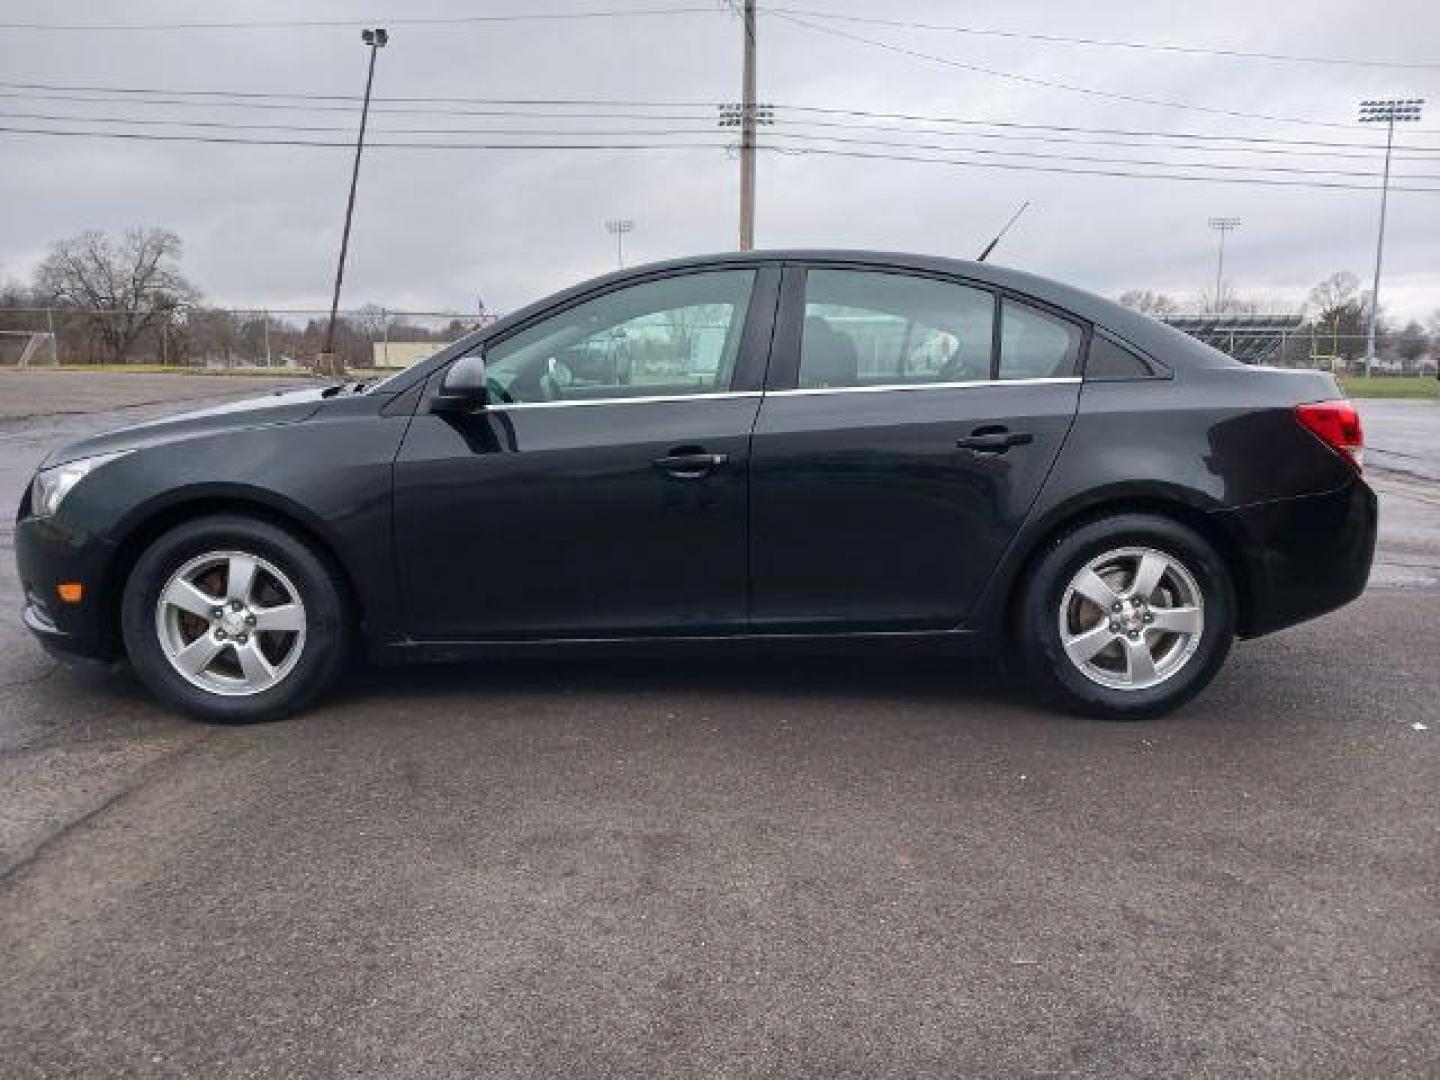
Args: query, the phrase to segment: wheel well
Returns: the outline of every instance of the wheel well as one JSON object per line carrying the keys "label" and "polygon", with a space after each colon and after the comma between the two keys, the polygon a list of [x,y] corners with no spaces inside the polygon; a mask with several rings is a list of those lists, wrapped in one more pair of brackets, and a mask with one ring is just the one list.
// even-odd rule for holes
{"label": "wheel well", "polygon": [[1007,629],[1013,631],[1013,617],[1018,608],[1019,595],[1050,543],[1062,533],[1099,518],[1131,513],[1146,514],[1166,518],[1189,528],[1211,544],[1225,565],[1234,586],[1237,609],[1237,629],[1242,636],[1250,625],[1251,607],[1249,574],[1240,550],[1233,538],[1206,513],[1183,503],[1166,499],[1138,497],[1121,499],[1084,507],[1056,521],[1032,543],[1018,569],[1009,582],[1005,598]]}
{"label": "wheel well", "polygon": [[236,514],[267,522],[290,533],[312,548],[321,558],[330,563],[343,587],[346,601],[361,627],[364,623],[364,610],[348,569],[325,539],[298,519],[268,505],[235,498],[206,498],[171,506],[157,512],[131,531],[119,545],[106,578],[103,609],[106,614],[105,636],[118,655],[120,644],[120,599],[131,572],[143,552],[161,535],[184,522],[217,514]]}

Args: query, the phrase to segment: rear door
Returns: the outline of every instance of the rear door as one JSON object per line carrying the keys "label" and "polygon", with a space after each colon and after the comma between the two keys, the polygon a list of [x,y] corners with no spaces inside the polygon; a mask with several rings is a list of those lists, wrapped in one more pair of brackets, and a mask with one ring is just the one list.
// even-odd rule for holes
{"label": "rear door", "polygon": [[1078,321],[980,284],[863,266],[787,266],[768,385],[751,448],[751,624],[754,631],[921,630],[959,627],[1040,490],[1073,422],[1080,386],[1077,367],[1087,329]]}

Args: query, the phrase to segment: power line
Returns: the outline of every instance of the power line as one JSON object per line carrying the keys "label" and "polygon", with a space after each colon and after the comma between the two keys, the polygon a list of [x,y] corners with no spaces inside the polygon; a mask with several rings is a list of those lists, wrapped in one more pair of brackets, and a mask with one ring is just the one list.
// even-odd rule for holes
{"label": "power line", "polygon": [[[706,112],[683,114],[624,111],[574,111],[564,112],[527,110],[508,106],[490,109],[389,106],[372,106],[371,111],[396,115],[433,116],[461,116],[610,119],[642,119],[654,121],[693,121],[709,123],[713,121],[713,105]],[[186,99],[119,99],[109,96],[64,96],[0,90],[0,97],[30,101],[72,102],[76,103],[148,106],[167,108],[224,108],[266,111],[341,113],[354,116],[354,105],[311,105],[277,102],[197,101]],[[581,106],[566,104],[557,107],[575,110]]]}
{"label": "power line", "polygon": [[[938,123],[965,126],[981,126],[1008,129],[1083,133],[1205,141],[1239,142],[1293,146],[1336,147],[1379,149],[1381,144],[1262,136],[1231,135],[1185,132],[1172,132],[1142,129],[1043,124],[1012,121],[992,121],[930,115],[789,104],[775,104],[775,108],[790,111],[828,115],[853,116],[914,122]],[[1410,147],[1405,148],[1419,151],[1440,152],[1440,147]]]}
{"label": "power line", "polygon": [[[165,118],[148,119],[106,116],[76,116],[47,113],[31,113],[0,110],[0,118],[54,122],[195,128],[218,130],[246,130],[321,133],[353,133],[353,126],[211,121]],[[602,136],[631,135],[658,136],[711,134],[714,125],[689,128],[570,129],[494,127],[430,128],[403,128],[383,129],[383,134],[400,135],[459,135],[490,134],[568,136]]]}
{"label": "power line", "polygon": [[[280,111],[353,113],[353,104],[307,104],[281,100],[251,100],[295,98],[303,101],[354,101],[346,95],[291,94],[217,90],[154,90],[138,88],[65,87],[53,84],[0,83],[0,98],[40,101],[115,104],[167,108],[217,108]],[[598,119],[635,119],[709,122],[713,117],[714,102],[645,101],[601,98],[554,98],[411,97],[375,99],[379,101],[437,102],[465,102],[497,106],[488,109],[375,105],[371,110],[399,115],[555,117]],[[785,112],[891,121],[905,124],[924,123],[973,128],[998,128],[1008,131],[1038,131],[1173,140],[1189,142],[1378,150],[1378,143],[1246,135],[1227,135],[1147,129],[1041,124],[897,112],[788,104],[772,106]],[[1440,153],[1440,147],[1397,145],[1399,149],[1423,153]],[[17,87],[43,87],[57,93],[40,93],[3,87]],[[703,112],[655,113],[654,109],[695,109]],[[245,95],[244,101],[217,100],[223,95]]]}
{"label": "power line", "polygon": [[1349,129],[1352,125],[1270,114],[1254,113],[1116,92],[1029,76],[956,60],[820,24],[772,9],[768,14],[803,28],[912,58],[1002,79],[1110,100],[1184,110],[1226,117],[1323,127]]}
{"label": "power line", "polygon": [[[1222,135],[1147,129],[1044,124],[857,109],[832,108],[791,104],[773,106],[777,111],[811,117],[835,117],[887,121],[883,123],[841,123],[834,120],[779,118],[778,124],[945,135],[947,131],[905,125],[927,124],[966,129],[954,133],[987,140],[1015,139],[1084,145],[1143,146],[1190,151],[1219,151],[1363,159],[1379,153],[1380,145],[1366,142],[1243,135]],[[654,112],[679,103],[567,98],[558,99],[454,98],[428,97],[405,100],[494,102],[496,108],[453,108],[432,106],[374,105],[371,111],[399,116],[445,116],[501,119],[632,120],[708,124],[713,117],[714,104],[686,103],[689,108],[706,111]],[[124,88],[125,98],[56,86],[61,94],[0,89],[0,99],[187,109],[204,108],[354,114],[352,104],[299,104],[281,101],[228,101],[209,98],[232,91],[179,91],[188,97],[168,97],[171,92]],[[1397,160],[1424,161],[1423,155],[1440,154],[1440,147],[1397,144]],[[11,117],[70,119],[47,113],[11,113]],[[76,118],[85,122],[131,122],[131,118]],[[304,130],[306,125],[274,124],[274,128]],[[1165,142],[1136,143],[1137,138]],[[1041,131],[1044,135],[1016,134]],[[136,117],[134,123],[150,122]]]}
{"label": "power line", "polygon": [[[940,135],[945,137],[1087,146],[1105,146],[1140,149],[1159,149],[1190,153],[1221,153],[1278,155],[1292,157],[1331,159],[1376,160],[1380,149],[1364,144],[1335,143],[1331,145],[1364,147],[1364,152],[1337,150],[1298,149],[1285,146],[1230,146],[1204,142],[1200,143],[1155,141],[1135,141],[1117,138],[1070,137],[1066,135],[976,131],[929,127],[909,127],[892,124],[855,123],[819,120],[797,120],[780,119],[774,122],[781,127],[831,128],[848,131],[876,131],[920,135]],[[1422,155],[1396,155],[1395,160],[1435,162],[1440,159]],[[1151,138],[1184,138],[1180,136],[1163,136],[1158,133]],[[1428,152],[1440,155],[1440,147]]]}
{"label": "power line", "polygon": [[[1151,166],[1362,177],[1374,175],[1371,171],[1344,171],[1336,169],[1308,169],[1256,164],[1121,158],[967,146],[962,144],[852,137],[815,131],[792,131],[776,130],[775,137],[798,141],[946,151],[1052,160]],[[1334,157],[1372,159],[1372,155],[1296,151],[1273,148],[1242,148],[1170,146],[1162,144],[984,133],[949,133],[932,129],[907,129],[884,125],[840,124],[823,121],[802,121],[797,127],[819,128],[832,127],[843,131],[870,130],[906,135],[935,134],[1009,141],[1108,146],[1123,149],[1159,149],[1187,152],[1281,154],[1323,159]],[[311,124],[255,123],[164,118],[143,118],[6,111],[0,110],[0,118],[14,120],[235,131],[289,132],[311,134],[350,134],[351,126]],[[664,128],[574,128],[500,127],[416,127],[379,129],[381,134],[396,136],[452,136],[499,135],[557,138],[664,137],[710,134],[712,127]],[[1440,179],[1440,174],[1408,174],[1401,179]],[[1400,158],[1412,161],[1437,160],[1421,158]]]}
{"label": "power line", "polygon": [[[42,128],[25,128],[6,125],[0,127],[0,133],[6,134],[119,139],[123,140],[263,146],[273,146],[354,149],[354,139],[341,141],[289,139],[260,139],[197,135],[172,135],[144,132],[124,132],[89,130],[79,131]],[[465,150],[659,150],[677,148],[727,149],[728,143],[709,141],[685,143],[501,143],[366,142],[367,149]]]}
{"label": "power line", "polygon": [[373,19],[314,20],[203,21],[127,23],[62,23],[31,21],[0,22],[0,29],[41,31],[125,32],[215,30],[317,29],[352,28],[365,23],[383,23],[387,25],[416,27],[533,22],[550,22],[656,16],[670,16],[721,13],[718,7],[693,5],[652,8],[595,9],[560,12],[532,12],[443,17],[388,17]]}
{"label": "power line", "polygon": [[[228,89],[220,90],[164,89],[108,86],[88,84],[71,86],[51,83],[0,81],[0,87],[13,90],[66,91],[123,95],[163,95],[172,97],[205,98],[218,97],[263,100],[296,100],[359,103],[360,96],[352,94],[319,93],[311,91],[272,92]],[[710,101],[666,101],[601,98],[503,98],[436,96],[377,96],[372,99],[379,102],[408,103],[550,105],[595,105],[643,108],[711,108],[715,103]]]}
{"label": "power line", "polygon": [[[1295,180],[1258,176],[1221,176],[1176,172],[1135,171],[1131,169],[1080,169],[1062,165],[1044,165],[838,149],[814,146],[797,147],[771,145],[765,148],[781,154],[831,156],[870,160],[902,161],[1018,171],[1142,179],[1185,180],[1310,188],[1375,191],[1375,185],[1310,179]],[[366,144],[373,149],[406,150],[452,150],[641,151],[683,149],[733,149],[730,144],[711,141],[686,142],[528,143],[498,142],[374,142]],[[264,139],[200,135],[170,135],[146,132],[80,131],[6,126],[0,126],[0,134],[112,139],[153,142],[352,149],[350,140]],[[1440,194],[1440,187],[1395,187],[1391,190]],[[1064,155],[1052,155],[1053,161],[1075,160]],[[1162,163],[1164,167],[1195,167],[1176,163]],[[1130,164],[1117,159],[1115,165]],[[948,152],[957,152],[952,148],[940,148]]]}
{"label": "power line", "polygon": [[1250,51],[1212,47],[1190,46],[1166,42],[1153,42],[1054,35],[951,24],[945,24],[852,15],[804,8],[769,7],[764,13],[798,16],[863,25],[1034,41],[1046,43],[1211,56],[1226,58],[1290,63],[1408,69],[1440,69],[1440,61],[1402,61]]}
{"label": "power line", "polygon": [[[1379,186],[1349,183],[1255,177],[1197,176],[1187,174],[1079,169],[1055,166],[1013,164],[911,155],[816,148],[782,148],[770,146],[771,151],[795,156],[815,155],[862,159],[948,165],[954,167],[968,167],[1087,176],[1116,177],[1132,179],[1181,180],[1220,183],[1344,190],[1379,191]],[[1440,194],[1440,187],[1396,187],[1392,185],[1391,191]]]}
{"label": "power line", "polygon": [[[1274,166],[1246,163],[1230,163],[1101,157],[1067,153],[1059,154],[1005,149],[956,147],[952,145],[876,139],[855,139],[838,136],[794,133],[777,133],[776,137],[795,140],[941,151],[960,151],[973,154],[1092,163],[1121,164],[1137,166],[1176,167],[1225,171],[1238,171],[1364,178],[1378,177],[1377,173],[1370,170],[1309,169],[1291,166]],[[1440,180],[1440,174],[1409,174],[1402,179]]]}
{"label": "power line", "polygon": [[[321,29],[350,28],[370,21],[416,28],[473,25],[724,14],[719,6],[686,5],[661,7],[592,9],[563,12],[518,12],[465,16],[431,17],[392,17],[368,19],[143,22],[139,23],[62,23],[35,21],[0,21],[0,29],[41,31],[126,32],[205,30]],[[1050,44],[1146,51],[1284,63],[1420,70],[1440,69],[1440,61],[1408,61],[1256,51],[1163,42],[1058,35],[955,24],[856,15],[802,7],[770,7],[760,13],[908,30],[1032,41]]]}

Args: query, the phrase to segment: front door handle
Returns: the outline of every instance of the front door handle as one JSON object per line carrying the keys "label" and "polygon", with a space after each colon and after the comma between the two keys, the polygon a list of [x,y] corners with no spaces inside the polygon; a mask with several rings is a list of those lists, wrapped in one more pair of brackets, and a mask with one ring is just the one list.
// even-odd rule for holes
{"label": "front door handle", "polygon": [[672,476],[681,479],[698,479],[723,466],[728,462],[728,455],[723,453],[713,453],[684,451],[673,453],[653,460],[654,466]]}
{"label": "front door handle", "polygon": [[957,440],[956,447],[981,454],[1003,454],[1012,446],[1029,444],[1033,442],[1033,433],[1011,432],[1002,428],[980,428],[967,437]]}

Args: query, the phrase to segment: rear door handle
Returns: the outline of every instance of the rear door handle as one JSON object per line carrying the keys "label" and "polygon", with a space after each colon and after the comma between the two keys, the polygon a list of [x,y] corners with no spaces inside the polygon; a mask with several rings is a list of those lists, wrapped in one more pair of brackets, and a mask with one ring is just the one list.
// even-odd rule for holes
{"label": "rear door handle", "polygon": [[728,463],[728,455],[723,453],[683,452],[670,454],[653,460],[654,466],[672,476],[682,479],[693,479],[702,477]]}
{"label": "rear door handle", "polygon": [[1034,434],[1021,432],[1012,432],[1002,429],[978,429],[969,436],[957,440],[955,447],[982,454],[1003,454],[1012,446],[1029,444],[1033,442]]}

